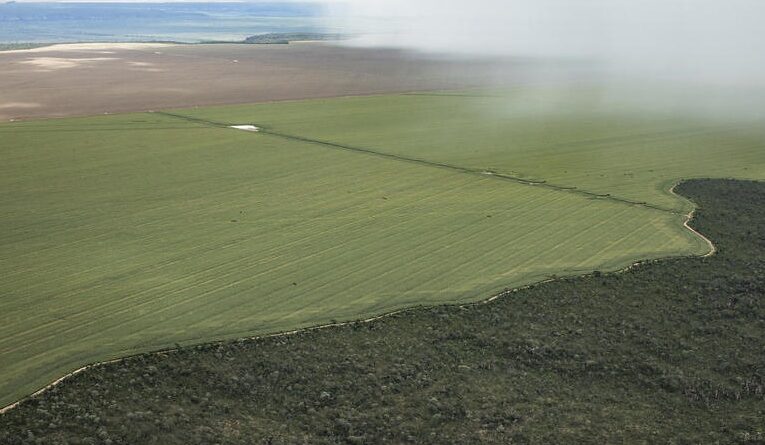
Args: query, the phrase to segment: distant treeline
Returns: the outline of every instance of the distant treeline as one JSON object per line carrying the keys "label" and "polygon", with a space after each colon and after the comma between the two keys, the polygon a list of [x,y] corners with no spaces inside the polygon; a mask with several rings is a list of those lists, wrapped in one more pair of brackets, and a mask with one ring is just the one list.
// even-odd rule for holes
{"label": "distant treeline", "polygon": [[310,33],[269,33],[265,34],[251,36],[245,39],[243,43],[254,44],[284,44],[295,41],[317,41],[340,40],[344,37],[340,34]]}
{"label": "distant treeline", "polygon": [[692,226],[715,242],[719,253],[710,257],[652,261],[622,273],[598,273],[548,282],[518,291],[487,304],[418,308],[374,321],[263,339],[225,342],[136,357],[90,368],[0,417],[1,444],[310,444],[651,443],[729,443],[752,444],[765,442],[765,218],[765,183],[725,180],[693,180],[675,189],[700,205]]}
{"label": "distant treeline", "polygon": [[52,45],[48,43],[0,43],[0,51],[17,50],[30,49],[42,47]]}
{"label": "distant treeline", "polygon": [[233,43],[248,44],[289,44],[290,42],[309,41],[332,41],[341,40],[348,37],[341,34],[313,33],[267,33],[265,34],[253,35],[241,41],[205,41],[200,43],[209,44],[229,44]]}

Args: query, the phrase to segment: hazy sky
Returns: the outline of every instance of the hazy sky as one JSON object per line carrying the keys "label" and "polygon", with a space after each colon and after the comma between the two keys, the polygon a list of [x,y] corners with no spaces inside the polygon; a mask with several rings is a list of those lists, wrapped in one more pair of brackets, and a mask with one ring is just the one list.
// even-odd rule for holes
{"label": "hazy sky", "polygon": [[765,83],[765,0],[420,0],[351,0],[343,12],[347,26],[370,32],[362,42],[369,45],[395,46],[432,51],[474,54],[585,57],[598,59],[619,72],[724,84]]}

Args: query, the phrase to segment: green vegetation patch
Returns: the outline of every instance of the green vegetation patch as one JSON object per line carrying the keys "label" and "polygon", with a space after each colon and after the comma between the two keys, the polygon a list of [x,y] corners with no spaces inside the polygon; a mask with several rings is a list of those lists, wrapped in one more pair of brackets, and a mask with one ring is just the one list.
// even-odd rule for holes
{"label": "green vegetation patch", "polygon": [[11,445],[33,443],[191,444],[392,443],[762,443],[765,437],[765,237],[765,184],[720,180],[684,182],[678,190],[701,206],[692,225],[716,242],[719,254],[706,258],[667,260],[645,264],[624,273],[591,275],[541,284],[487,304],[415,309],[372,322],[265,339],[199,346],[162,354],[141,356],[92,368],[0,417],[0,442]]}
{"label": "green vegetation patch", "polygon": [[[410,306],[476,301],[508,288],[562,275],[623,268],[638,259],[707,253],[708,245],[682,227],[683,215],[596,197],[524,184],[494,176],[345,149],[267,133],[251,133],[158,113],[0,124],[0,296],[0,405],[11,403],[84,364],[167,347],[274,332],[375,315]],[[315,119],[308,104],[302,104],[306,120]],[[228,123],[252,123],[240,115]]]}

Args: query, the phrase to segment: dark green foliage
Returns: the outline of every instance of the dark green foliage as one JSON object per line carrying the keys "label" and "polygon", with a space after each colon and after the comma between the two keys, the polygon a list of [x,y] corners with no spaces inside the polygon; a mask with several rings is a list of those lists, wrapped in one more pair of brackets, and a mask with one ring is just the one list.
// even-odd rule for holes
{"label": "dark green foliage", "polygon": [[0,51],[2,51],[32,49],[52,45],[49,43],[0,43]]}
{"label": "dark green foliage", "polygon": [[243,43],[252,44],[287,44],[293,41],[317,41],[340,40],[344,37],[339,34],[311,33],[269,33],[265,34],[255,35],[246,38]]}
{"label": "dark green foliage", "polygon": [[370,323],[300,333],[295,335],[188,348],[170,353],[141,356],[92,368],[0,417],[0,444],[48,444],[425,443],[764,443],[765,432],[765,183],[706,180],[683,183],[677,190],[701,205],[693,225],[717,244],[720,253],[710,258],[657,261],[620,274],[596,274],[533,286],[489,304],[459,307],[419,308]]}

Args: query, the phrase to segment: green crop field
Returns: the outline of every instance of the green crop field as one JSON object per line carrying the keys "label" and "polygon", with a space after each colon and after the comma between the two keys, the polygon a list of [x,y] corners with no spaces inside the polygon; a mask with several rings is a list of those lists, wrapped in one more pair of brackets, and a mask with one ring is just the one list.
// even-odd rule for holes
{"label": "green crop field", "polygon": [[498,172],[529,180],[582,189],[676,210],[691,210],[690,202],[669,194],[670,187],[679,180],[703,177],[730,177],[757,179],[765,177],[765,131],[761,121],[744,124],[708,118],[679,118],[676,114],[640,113],[629,108],[610,105],[598,106],[598,91],[583,90],[572,93],[548,89],[525,88],[496,94],[425,93],[268,104],[186,111],[194,117],[223,122],[243,120],[256,123],[274,131],[359,147],[396,155],[482,170]]}
{"label": "green crop field", "polygon": [[[755,125],[746,128],[625,115],[586,115],[575,113],[571,104],[555,104],[529,116],[516,111],[532,99],[510,95],[501,98],[460,95],[400,95],[339,99],[13,123],[0,126],[0,406],[12,402],[81,365],[138,352],[212,340],[248,336],[370,316],[413,305],[478,301],[502,290],[553,276],[622,268],[639,259],[707,253],[707,243],[682,226],[690,204],[667,191],[678,178],[702,176],[765,177],[765,138]],[[260,134],[231,129],[226,124],[254,124],[265,128]]]}

